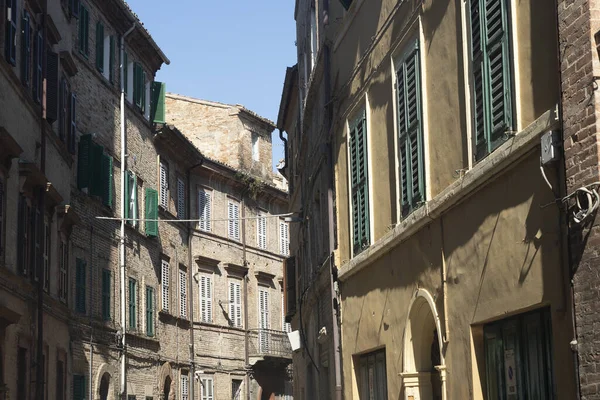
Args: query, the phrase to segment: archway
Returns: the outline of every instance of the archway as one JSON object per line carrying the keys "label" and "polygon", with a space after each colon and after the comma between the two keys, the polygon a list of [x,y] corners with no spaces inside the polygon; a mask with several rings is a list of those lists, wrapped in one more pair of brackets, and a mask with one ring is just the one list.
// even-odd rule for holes
{"label": "archway", "polygon": [[171,383],[171,379],[170,377],[166,377],[163,389],[163,399],[167,400],[170,399]]}
{"label": "archway", "polygon": [[94,400],[115,400],[115,389],[113,377],[116,371],[112,368],[107,363],[103,363],[98,369],[95,378],[95,387],[93,396]]}
{"label": "archway", "polygon": [[110,380],[110,376],[108,373],[104,373],[104,375],[102,376],[99,388],[99,392],[100,400],[107,400],[109,399],[108,395],[109,395]]}
{"label": "archway", "polygon": [[404,399],[423,400],[445,400],[445,360],[440,348],[441,338],[440,322],[433,298],[429,292],[424,289],[418,289],[412,299],[405,327],[403,349],[403,374]]}
{"label": "archway", "polygon": [[161,367],[159,371],[158,381],[160,386],[159,388],[160,398],[163,400],[169,400],[175,398],[175,390],[172,390],[172,386],[173,378],[172,369],[169,363],[165,362]]}

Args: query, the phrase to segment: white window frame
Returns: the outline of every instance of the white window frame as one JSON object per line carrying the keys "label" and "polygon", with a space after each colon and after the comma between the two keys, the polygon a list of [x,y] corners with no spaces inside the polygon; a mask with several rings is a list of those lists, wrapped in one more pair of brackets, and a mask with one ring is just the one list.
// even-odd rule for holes
{"label": "white window frame", "polygon": [[242,286],[241,281],[237,280],[229,280],[228,286],[229,306],[229,316],[233,327],[242,328],[244,324],[243,317],[242,299],[241,294]]}
{"label": "white window frame", "polygon": [[179,308],[181,318],[187,318],[187,307],[188,309],[187,300],[187,271],[181,267],[179,270],[179,302],[180,307]]}
{"label": "white window frame", "polygon": [[252,157],[253,161],[259,161],[260,157],[259,152],[259,136],[257,133],[253,132],[251,133],[252,147]]}
{"label": "white window frame", "polygon": [[188,400],[189,398],[189,376],[187,372],[182,372],[181,375],[181,384],[180,388],[181,392],[181,400]]}
{"label": "white window frame", "polygon": [[206,323],[213,323],[213,278],[212,274],[205,273],[201,273],[199,282],[200,312],[200,321]]}
{"label": "white window frame", "polygon": [[263,212],[259,211],[256,219],[257,231],[257,244],[258,248],[263,249],[267,249],[267,220],[266,216]]}
{"label": "white window frame", "polygon": [[212,190],[202,187],[198,187],[198,219],[199,217],[198,228],[203,231],[210,232],[211,230],[211,223],[212,203],[212,199],[213,195]]}
{"label": "white window frame", "polygon": [[289,256],[290,252],[289,251],[290,240],[289,239],[289,223],[283,220],[279,220],[279,234],[280,250],[280,254],[284,256]]}
{"label": "white window frame", "polygon": [[[270,322],[270,312],[269,289],[268,287],[259,286],[257,300],[258,304],[258,311],[257,315],[259,331],[259,346],[261,352],[266,352],[269,347],[269,330],[271,325]],[[264,304],[264,307],[261,307],[261,304]]]}
{"label": "white window frame", "polygon": [[161,262],[161,307],[163,311],[169,311],[169,303],[170,269],[169,261],[162,259]]}
{"label": "white window frame", "polygon": [[184,180],[178,176],[177,181],[177,217],[180,219],[185,219],[186,215],[186,186]]}
{"label": "white window frame", "polygon": [[205,376],[200,378],[200,400],[215,400],[214,393],[214,382],[212,377],[207,377]]}
{"label": "white window frame", "polygon": [[228,238],[238,241],[240,240],[240,202],[230,199],[228,201]]}
{"label": "white window frame", "polygon": [[168,210],[169,206],[169,166],[167,162],[161,159],[159,169],[159,182],[160,186],[159,199],[159,204],[163,209]]}

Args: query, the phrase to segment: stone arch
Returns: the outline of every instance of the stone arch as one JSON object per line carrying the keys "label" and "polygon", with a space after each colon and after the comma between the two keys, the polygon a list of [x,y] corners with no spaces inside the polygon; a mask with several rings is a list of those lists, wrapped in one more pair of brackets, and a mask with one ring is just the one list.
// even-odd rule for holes
{"label": "stone arch", "polygon": [[[115,400],[115,383],[114,378],[116,375],[113,369],[107,363],[103,363],[98,369],[96,373],[95,380],[94,400]],[[106,398],[101,396],[106,393]]]}
{"label": "stone arch", "polygon": [[425,400],[446,400],[446,386],[445,382],[446,374],[445,358],[441,349],[442,339],[440,320],[434,300],[430,293],[425,289],[420,288],[416,290],[411,300],[404,330],[402,359],[403,363],[403,371],[401,375],[403,379],[404,399]]}
{"label": "stone arch", "polygon": [[159,386],[159,398],[163,400],[170,400],[175,399],[175,388],[173,384],[174,381],[173,376],[173,372],[170,363],[165,362],[161,367],[159,371],[159,380],[158,378]]}

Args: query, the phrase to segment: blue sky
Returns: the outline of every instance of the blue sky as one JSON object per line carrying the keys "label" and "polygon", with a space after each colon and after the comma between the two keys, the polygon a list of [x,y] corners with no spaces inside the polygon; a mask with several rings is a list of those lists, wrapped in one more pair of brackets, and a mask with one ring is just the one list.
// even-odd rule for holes
{"label": "blue sky", "polygon": [[[164,65],[157,75],[157,80],[167,83],[167,91],[198,98],[232,104],[241,104],[276,123],[286,67],[296,63],[294,8],[294,0],[261,0],[253,2],[240,0],[227,1],[219,0],[172,0],[168,2],[156,0],[126,0],[172,63],[168,66]],[[276,130],[273,136],[273,153],[275,162],[283,157],[283,147]]]}

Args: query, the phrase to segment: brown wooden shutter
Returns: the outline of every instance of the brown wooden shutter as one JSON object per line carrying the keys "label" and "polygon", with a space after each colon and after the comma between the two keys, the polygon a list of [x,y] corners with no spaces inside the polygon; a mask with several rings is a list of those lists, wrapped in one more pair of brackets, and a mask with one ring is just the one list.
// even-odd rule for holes
{"label": "brown wooden shutter", "polygon": [[58,119],[58,114],[59,80],[58,76],[59,66],[59,56],[57,52],[48,51],[47,56],[47,60],[46,77],[47,81],[46,88],[45,100],[46,120],[50,123],[52,123]]}

